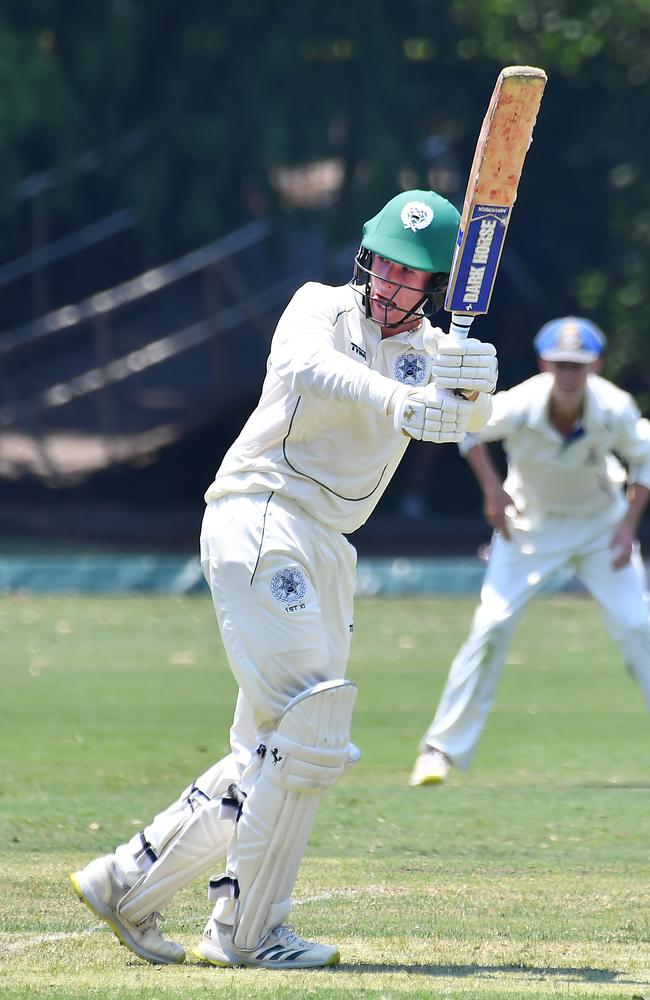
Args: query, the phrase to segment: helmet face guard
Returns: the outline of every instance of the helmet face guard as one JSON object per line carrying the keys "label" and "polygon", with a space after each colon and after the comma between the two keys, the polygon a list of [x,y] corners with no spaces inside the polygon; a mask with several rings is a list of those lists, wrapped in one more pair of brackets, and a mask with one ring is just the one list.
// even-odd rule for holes
{"label": "helmet face guard", "polygon": [[[388,301],[382,304],[385,319],[378,321],[382,328],[388,329],[400,327],[411,320],[423,315],[428,318],[442,307],[448,279],[448,272],[436,272],[431,274],[427,287],[419,300],[409,310],[404,310],[395,304],[395,299],[401,289],[422,292],[422,290],[406,284],[382,279],[384,283],[394,285],[394,290]],[[357,252],[351,285],[354,291],[360,295],[365,317],[374,320],[371,310],[371,278],[380,277],[372,269],[374,253],[362,245]],[[402,316],[391,323],[387,319],[388,311],[391,307],[402,312]]]}
{"label": "helmet face guard", "polygon": [[[430,280],[425,290],[394,281],[387,282],[396,287],[389,300],[379,303],[384,309],[384,321],[380,325],[385,328],[399,328],[422,315],[429,317],[441,307],[455,248],[460,218],[459,213],[451,203],[433,191],[411,190],[396,195],[371,219],[364,224],[361,245],[355,259],[355,268],[352,286],[359,295],[367,318],[373,319],[371,290],[373,278],[382,279],[373,269],[374,255],[404,267],[430,273]],[[396,305],[396,298],[401,288],[416,291],[422,297],[407,311]],[[388,308],[404,313],[400,319],[387,322]]]}

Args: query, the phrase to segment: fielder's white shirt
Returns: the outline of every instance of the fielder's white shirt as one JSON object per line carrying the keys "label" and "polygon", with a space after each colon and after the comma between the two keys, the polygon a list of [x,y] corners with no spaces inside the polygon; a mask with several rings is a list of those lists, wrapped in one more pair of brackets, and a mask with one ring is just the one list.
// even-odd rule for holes
{"label": "fielder's white shirt", "polygon": [[464,454],[477,442],[502,441],[508,462],[508,473],[504,486],[520,512],[534,521],[549,515],[590,516],[618,507],[623,515],[625,508],[622,488],[627,474],[619,459],[628,467],[627,479],[650,489],[650,421],[642,418],[633,397],[610,382],[594,374],[588,376],[583,419],[567,439],[550,424],[548,414],[553,374],[541,373],[510,389],[494,395],[492,416],[479,434],[467,434],[460,447]]}
{"label": "fielder's white shirt", "polygon": [[332,287],[310,281],[297,291],[280,319],[273,338],[260,402],[226,455],[204,498],[208,501],[229,493],[253,493],[274,490],[293,500],[320,522],[342,533],[351,533],[366,521],[388,485],[408,445],[408,439],[396,430],[386,408],[397,385],[422,386],[431,380],[431,359],[422,346],[423,333],[429,324],[425,318],[416,331],[382,339],[379,325],[363,317],[358,297],[350,286]]}

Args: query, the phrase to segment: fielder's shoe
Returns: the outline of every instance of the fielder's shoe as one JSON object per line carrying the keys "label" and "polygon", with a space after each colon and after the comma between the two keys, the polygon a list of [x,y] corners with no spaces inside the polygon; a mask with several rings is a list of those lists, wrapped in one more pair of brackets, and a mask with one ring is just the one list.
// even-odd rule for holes
{"label": "fielder's shoe", "polygon": [[221,967],[240,966],[249,966],[278,969],[300,969],[333,965],[339,963],[340,955],[337,948],[308,941],[297,936],[289,926],[281,925],[273,929],[253,952],[242,952],[237,950],[232,943],[232,928],[210,918],[204,931],[202,939],[192,951],[193,955],[202,962]]}
{"label": "fielder's shoe", "polygon": [[154,912],[137,924],[132,923],[119,913],[118,904],[130,887],[120,881],[115,870],[115,860],[112,854],[91,861],[85,868],[70,875],[70,879],[77,895],[93,912],[107,923],[121,942],[136,954],[154,964],[167,964],[184,962],[185,952],[182,945],[163,939],[157,925],[160,915]]}
{"label": "fielder's shoe", "polygon": [[409,781],[410,786],[421,786],[444,783],[451,765],[449,757],[443,752],[435,748],[427,748],[417,759]]}

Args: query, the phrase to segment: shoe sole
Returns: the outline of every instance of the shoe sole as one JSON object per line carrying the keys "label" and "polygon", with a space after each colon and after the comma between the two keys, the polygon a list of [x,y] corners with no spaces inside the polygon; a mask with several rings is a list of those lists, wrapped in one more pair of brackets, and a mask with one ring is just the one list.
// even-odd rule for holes
{"label": "shoe sole", "polygon": [[210,958],[205,955],[199,950],[199,945],[191,950],[191,955],[202,964],[208,964],[212,966],[222,968],[245,967],[250,968],[254,967],[272,969],[298,969],[321,968],[329,966],[334,966],[340,962],[340,954],[337,952],[326,962],[315,964],[291,963],[282,963],[263,961],[230,961],[226,959],[220,960]]}
{"label": "shoe sole", "polygon": [[119,923],[115,921],[111,910],[103,906],[99,900],[85,891],[76,874],[72,873],[69,878],[74,890],[80,901],[88,907],[93,914],[103,920],[110,928],[121,944],[138,956],[153,964],[159,965],[174,964],[182,964],[185,959],[185,952],[177,959],[166,959],[154,955],[136,947],[129,935],[125,936],[125,932]]}
{"label": "shoe sole", "polygon": [[412,787],[419,787],[433,785],[443,785],[445,780],[441,775],[428,775],[416,780],[410,780],[408,784]]}

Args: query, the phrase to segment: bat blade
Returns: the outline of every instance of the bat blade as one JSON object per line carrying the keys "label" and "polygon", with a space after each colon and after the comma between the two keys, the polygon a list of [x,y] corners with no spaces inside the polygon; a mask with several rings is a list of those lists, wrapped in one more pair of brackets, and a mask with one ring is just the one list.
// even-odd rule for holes
{"label": "bat blade", "polygon": [[511,66],[503,69],[499,75],[480,132],[470,172],[445,301],[445,309],[455,314],[464,314],[468,318],[487,312],[494,285],[512,209],[514,204],[526,154],[532,140],[532,134],[547,78],[543,69],[525,66]]}

